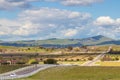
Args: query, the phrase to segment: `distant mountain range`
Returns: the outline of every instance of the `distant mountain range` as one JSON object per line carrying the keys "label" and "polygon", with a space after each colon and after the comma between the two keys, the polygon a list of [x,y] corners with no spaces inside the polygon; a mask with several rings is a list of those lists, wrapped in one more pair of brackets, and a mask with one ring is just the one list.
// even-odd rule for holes
{"label": "distant mountain range", "polygon": [[7,46],[15,46],[19,47],[30,46],[37,46],[50,47],[54,47],[58,48],[63,47],[74,46],[72,47],[87,45],[87,46],[90,45],[88,46],[97,45],[120,45],[120,40],[115,40],[101,35],[97,35],[99,36],[90,37],[82,39],[59,39],[55,38],[43,40],[28,40],[24,41],[26,40],[18,41],[10,41],[4,42],[6,41],[0,41],[0,45]]}

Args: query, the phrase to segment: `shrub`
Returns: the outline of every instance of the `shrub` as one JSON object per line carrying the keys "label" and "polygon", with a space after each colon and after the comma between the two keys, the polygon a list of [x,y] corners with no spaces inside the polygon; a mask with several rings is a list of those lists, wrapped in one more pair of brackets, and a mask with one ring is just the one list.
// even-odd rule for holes
{"label": "shrub", "polygon": [[112,58],[108,56],[104,56],[101,60],[102,61],[113,61],[115,59],[112,59]]}
{"label": "shrub", "polygon": [[9,65],[11,63],[6,62],[2,62],[1,65]]}
{"label": "shrub", "polygon": [[115,57],[115,60],[119,60],[119,58],[117,57]]}
{"label": "shrub", "polygon": [[61,61],[61,59],[58,60]]}
{"label": "shrub", "polygon": [[44,61],[44,64],[57,64],[57,60],[53,59],[48,59]]}
{"label": "shrub", "polygon": [[74,61],[72,58],[71,61]]}
{"label": "shrub", "polygon": [[35,61],[35,62],[30,63],[32,64],[39,64],[39,62]]}
{"label": "shrub", "polygon": [[69,60],[67,59],[63,60],[65,61]]}
{"label": "shrub", "polygon": [[29,64],[38,64],[39,62],[35,59],[30,59],[28,63]]}
{"label": "shrub", "polygon": [[68,50],[70,51],[74,49],[73,48],[72,46],[68,46]]}
{"label": "shrub", "polygon": [[93,57],[88,57],[88,60],[93,60]]}
{"label": "shrub", "polygon": [[25,62],[24,62],[18,61],[20,62],[16,62],[16,64],[25,64]]}
{"label": "shrub", "polygon": [[76,61],[80,61],[80,59],[76,59]]}
{"label": "shrub", "polygon": [[42,57],[40,60],[41,61],[43,61]]}

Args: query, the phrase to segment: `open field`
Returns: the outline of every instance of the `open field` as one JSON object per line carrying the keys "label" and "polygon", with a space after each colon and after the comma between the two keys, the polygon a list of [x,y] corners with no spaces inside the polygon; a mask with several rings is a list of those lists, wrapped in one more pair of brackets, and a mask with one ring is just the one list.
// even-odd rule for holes
{"label": "open field", "polygon": [[38,73],[37,74],[27,78],[21,79],[16,79],[19,80],[120,80],[120,74],[119,76],[120,72],[120,67],[84,67],[74,66],[71,66],[67,67],[56,67],[42,71]]}
{"label": "open field", "polygon": [[[69,53],[70,52],[71,54],[71,51],[67,51],[69,50],[66,48],[61,49],[57,48],[59,49],[51,48],[46,48],[37,46],[35,47],[20,47],[6,46],[0,46],[0,53],[50,53],[57,52],[62,51],[60,52],[67,53],[65,52]],[[87,48],[78,47],[74,47],[72,51],[73,53],[86,52],[84,51],[88,50],[88,52],[94,52],[103,51],[107,51],[110,46],[87,46]],[[120,46],[112,45],[112,49],[116,51],[119,51],[120,50]]]}
{"label": "open field", "polygon": [[120,66],[120,60],[119,62],[115,61],[103,61],[105,62],[100,62],[100,66]]}
{"label": "open field", "polygon": [[58,64],[69,64],[76,65],[80,65],[84,63],[85,62],[87,61],[65,61],[61,62],[63,61],[58,61]]}
{"label": "open field", "polygon": [[28,65],[0,65],[0,74],[3,73],[11,71],[17,69],[27,66]]}
{"label": "open field", "polygon": [[106,54],[106,56],[113,58],[118,57],[120,60],[120,54]]}
{"label": "open field", "polygon": [[20,47],[6,46],[0,46],[0,52],[3,53],[49,53],[59,51],[60,49],[44,48],[40,47]]}

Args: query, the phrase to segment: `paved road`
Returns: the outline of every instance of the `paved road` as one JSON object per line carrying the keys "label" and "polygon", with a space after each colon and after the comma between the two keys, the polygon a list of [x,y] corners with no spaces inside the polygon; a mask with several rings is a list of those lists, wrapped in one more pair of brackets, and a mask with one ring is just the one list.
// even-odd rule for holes
{"label": "paved road", "polygon": [[31,66],[23,68],[9,72],[8,73],[0,74],[0,80],[13,79],[26,77],[30,76],[42,70],[52,67],[57,66],[55,65],[35,65]]}

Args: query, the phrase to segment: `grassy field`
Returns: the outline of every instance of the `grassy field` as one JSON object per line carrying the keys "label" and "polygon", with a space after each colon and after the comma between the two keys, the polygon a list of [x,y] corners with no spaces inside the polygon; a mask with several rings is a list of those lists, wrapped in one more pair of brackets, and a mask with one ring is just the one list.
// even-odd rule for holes
{"label": "grassy field", "polygon": [[120,72],[120,67],[84,67],[74,66],[71,66],[67,67],[56,67],[52,68],[42,71],[37,74],[27,78],[21,79],[16,79],[19,80],[120,80],[120,74],[119,76]]}
{"label": "grassy field", "polygon": [[100,62],[100,66],[120,66],[120,62],[112,61],[103,61],[105,62]]}
{"label": "grassy field", "polygon": [[6,46],[0,46],[0,50],[4,51],[2,52],[5,53],[47,53],[56,52],[60,50],[61,49],[50,49],[48,48],[42,49],[38,47],[20,47]]}
{"label": "grassy field", "polygon": [[68,64],[79,65],[84,63],[85,62],[87,61],[58,61],[58,64]]}
{"label": "grassy field", "polygon": [[28,65],[0,65],[0,74],[3,73],[14,70],[20,68],[27,66]]}

